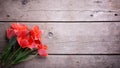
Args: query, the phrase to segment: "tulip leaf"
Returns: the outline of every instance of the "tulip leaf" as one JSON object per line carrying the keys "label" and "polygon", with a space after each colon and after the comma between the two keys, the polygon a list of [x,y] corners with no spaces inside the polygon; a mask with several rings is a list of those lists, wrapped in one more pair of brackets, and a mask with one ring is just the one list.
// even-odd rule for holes
{"label": "tulip leaf", "polygon": [[15,45],[16,41],[17,43],[16,37],[12,37],[9,41],[9,47],[13,47],[11,46]]}
{"label": "tulip leaf", "polygon": [[31,52],[32,51],[24,51],[26,52],[21,52],[17,55],[15,60],[14,60],[12,64],[16,64],[19,63],[29,57],[29,56]]}
{"label": "tulip leaf", "polygon": [[11,52],[12,48],[15,44],[16,42],[16,38],[14,37],[10,39],[6,49],[1,56],[1,61],[5,63],[6,63],[8,59],[13,53]]}

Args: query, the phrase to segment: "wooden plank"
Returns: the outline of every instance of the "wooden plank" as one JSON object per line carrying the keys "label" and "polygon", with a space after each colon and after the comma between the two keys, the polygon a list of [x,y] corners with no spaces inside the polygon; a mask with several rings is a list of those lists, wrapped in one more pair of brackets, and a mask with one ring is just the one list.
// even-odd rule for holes
{"label": "wooden plank", "polygon": [[120,0],[76,0],[78,1],[70,0],[33,0],[10,0],[4,1],[6,0],[0,0],[0,21],[120,21],[120,11],[119,13],[120,6],[119,8],[120,4],[119,5]]}
{"label": "wooden plank", "polygon": [[32,60],[25,62],[14,67],[15,68],[119,68],[120,66],[120,56],[99,56],[101,55],[97,56],[93,56],[89,55],[88,56],[84,55],[86,56],[82,55],[83,56],[79,55],[80,56],[76,55],[56,55],[58,56],[54,55],[51,55],[45,58],[43,58],[37,57]]}
{"label": "wooden plank", "polygon": [[[43,36],[43,43],[46,43],[48,46],[49,47],[48,52],[50,54],[120,54],[120,38],[119,40],[120,32],[120,23],[118,22],[104,23],[106,22],[98,23],[66,23],[65,22],[59,23],[51,23],[46,22],[42,23],[24,23],[30,27],[32,27],[34,25],[38,25],[41,29],[44,32],[42,38]],[[5,30],[9,27],[10,23],[2,23],[1,21],[0,26],[0,34],[1,32],[0,39],[0,43],[5,44]],[[6,46],[0,45],[0,49],[4,48]]]}

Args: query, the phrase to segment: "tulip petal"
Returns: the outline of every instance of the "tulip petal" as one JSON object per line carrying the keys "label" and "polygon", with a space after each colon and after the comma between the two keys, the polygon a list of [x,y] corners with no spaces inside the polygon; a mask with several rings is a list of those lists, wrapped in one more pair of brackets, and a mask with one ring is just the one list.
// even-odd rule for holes
{"label": "tulip petal", "polygon": [[47,50],[42,49],[38,49],[38,52],[40,56],[47,56],[48,55],[46,51]]}
{"label": "tulip petal", "polygon": [[7,38],[9,39],[13,37],[14,35],[15,37],[15,31],[14,33],[13,29],[7,29]]}

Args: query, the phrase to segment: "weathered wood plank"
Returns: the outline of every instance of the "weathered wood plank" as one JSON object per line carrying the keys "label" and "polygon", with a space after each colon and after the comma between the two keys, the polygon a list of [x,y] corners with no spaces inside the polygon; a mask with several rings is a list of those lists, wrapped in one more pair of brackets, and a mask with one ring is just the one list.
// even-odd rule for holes
{"label": "weathered wood plank", "polygon": [[0,21],[120,21],[120,13],[119,11],[120,7],[119,0],[76,0],[78,1],[70,0],[33,0],[10,0],[4,1],[6,0],[0,0]]}
{"label": "weathered wood plank", "polygon": [[120,63],[119,65],[120,61],[120,56],[96,56],[86,55],[88,56],[80,55],[79,56],[77,55],[72,56],[74,55],[56,55],[58,56],[54,55],[51,55],[45,58],[41,58],[37,57],[35,59],[25,62],[14,67],[15,68],[120,68]]}
{"label": "weathered wood plank", "polygon": [[[44,32],[42,38],[43,36],[43,43],[45,43],[47,44],[49,48],[48,52],[50,53],[48,54],[120,54],[120,24],[119,22],[109,23],[104,23],[106,22],[100,23],[62,23],[51,23],[46,22],[42,23],[24,23],[30,27],[34,25],[38,25],[43,31]],[[1,21],[0,26],[0,34],[1,32],[0,39],[0,43],[5,44],[5,30],[9,27],[10,23],[2,23]],[[5,47],[2,45],[0,45],[0,49],[2,49]]]}

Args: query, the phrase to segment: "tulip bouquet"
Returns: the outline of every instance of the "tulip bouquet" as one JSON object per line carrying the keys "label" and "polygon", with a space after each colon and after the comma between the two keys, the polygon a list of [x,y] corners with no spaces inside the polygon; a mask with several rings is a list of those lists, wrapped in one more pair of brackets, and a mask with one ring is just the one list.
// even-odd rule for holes
{"label": "tulip bouquet", "polygon": [[48,55],[46,51],[47,50],[47,46],[43,44],[42,45],[41,39],[42,41],[41,36],[42,32],[39,28],[38,26],[33,26],[32,29],[29,29],[26,25],[17,23],[13,23],[9,29],[7,29],[7,37],[9,41],[7,46],[5,47],[7,47],[3,53],[2,54],[0,58],[1,60],[1,65],[6,68],[9,68],[13,65],[20,63],[29,59],[31,58],[29,56],[34,53],[34,57],[38,55],[39,54],[41,56],[46,56]]}

